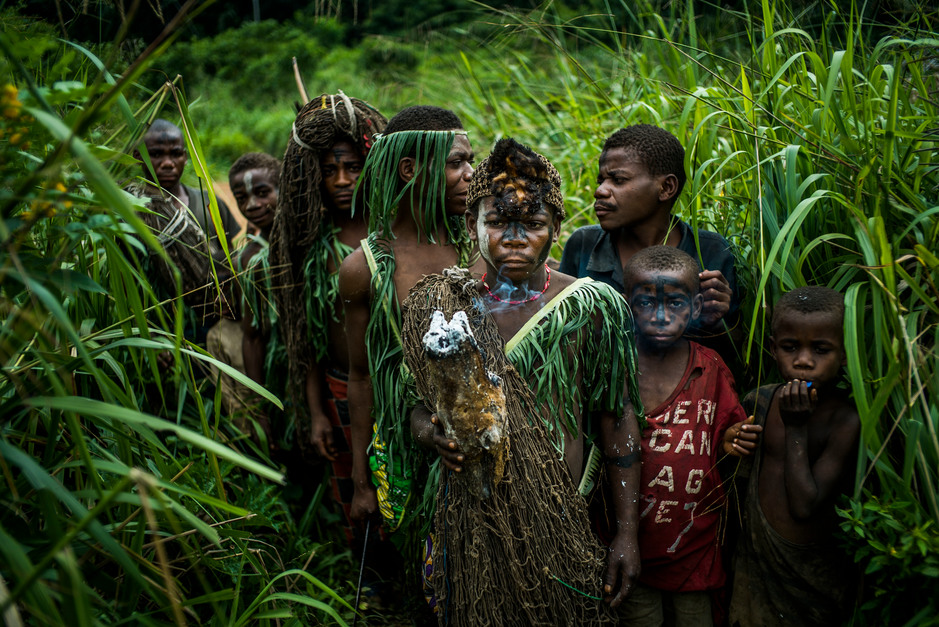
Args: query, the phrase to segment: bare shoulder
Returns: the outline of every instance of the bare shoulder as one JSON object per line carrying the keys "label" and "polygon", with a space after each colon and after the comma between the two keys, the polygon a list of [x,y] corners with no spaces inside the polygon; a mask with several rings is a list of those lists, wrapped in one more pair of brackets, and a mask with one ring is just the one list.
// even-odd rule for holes
{"label": "bare shoulder", "polygon": [[361,298],[363,294],[367,296],[370,289],[370,273],[365,255],[360,246],[347,256],[341,263],[338,274],[338,283],[340,294],[345,301],[356,298]]}
{"label": "bare shoulder", "polygon": [[558,294],[577,280],[576,277],[566,274],[556,270],[552,270],[550,276],[550,285],[546,295],[550,298]]}
{"label": "bare shoulder", "polygon": [[852,433],[858,434],[860,430],[860,418],[855,403],[845,394],[833,399],[830,411],[830,419],[832,428],[844,434]]}

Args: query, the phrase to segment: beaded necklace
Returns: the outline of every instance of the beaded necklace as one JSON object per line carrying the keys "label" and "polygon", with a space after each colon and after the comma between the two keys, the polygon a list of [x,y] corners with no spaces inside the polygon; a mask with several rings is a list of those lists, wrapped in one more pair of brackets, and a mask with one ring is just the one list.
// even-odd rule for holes
{"label": "beaded necklace", "polygon": [[488,295],[495,300],[507,304],[514,305],[527,303],[535,300],[541,297],[546,291],[550,285],[551,273],[550,268],[545,264],[546,275],[547,275],[546,281],[542,290],[523,300],[512,301],[510,300],[504,300],[491,292],[489,286],[486,282],[487,273],[482,276],[482,282]]}

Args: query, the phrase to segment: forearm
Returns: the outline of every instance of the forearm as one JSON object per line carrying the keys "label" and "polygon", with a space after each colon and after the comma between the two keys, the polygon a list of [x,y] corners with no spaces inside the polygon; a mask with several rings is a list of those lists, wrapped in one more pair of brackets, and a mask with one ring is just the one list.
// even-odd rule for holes
{"label": "forearm", "polygon": [[635,538],[637,530],[638,512],[638,500],[640,476],[640,437],[638,423],[630,407],[620,418],[612,414],[604,415],[600,432],[600,444],[611,487],[618,534],[622,532]]}
{"label": "forearm", "polygon": [[357,488],[370,487],[368,456],[368,449],[371,442],[373,432],[372,405],[372,389],[370,377],[355,377],[350,375],[348,386],[349,396],[348,400],[350,416],[351,446],[353,458],[352,473],[352,478]]}
{"label": "forearm", "polygon": [[808,519],[814,514],[817,507],[819,496],[819,490],[813,474],[808,455],[808,429],[806,425],[787,425],[784,467],[785,487],[790,512],[795,519]]}
{"label": "forearm", "polygon": [[260,332],[256,329],[252,329],[251,333],[246,332],[243,337],[242,344],[242,349],[245,368],[245,373],[254,381],[262,385],[265,383],[264,368],[264,359],[266,351],[266,343]]}
{"label": "forearm", "polygon": [[412,411],[411,418],[411,432],[413,437],[419,446],[428,450],[435,450],[434,434],[435,427],[431,419],[432,414],[424,405],[416,405]]}
{"label": "forearm", "polygon": [[324,397],[325,383],[323,375],[324,370],[320,363],[314,363],[307,371],[305,378],[305,394],[311,418],[314,424],[319,420],[328,420],[324,407]]}

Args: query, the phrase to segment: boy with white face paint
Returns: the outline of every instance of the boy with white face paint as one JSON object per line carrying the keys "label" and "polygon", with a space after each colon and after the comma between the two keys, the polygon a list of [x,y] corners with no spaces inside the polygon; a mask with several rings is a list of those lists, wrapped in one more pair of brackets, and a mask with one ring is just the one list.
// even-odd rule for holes
{"label": "boy with white face paint", "polygon": [[[264,362],[266,346],[262,333],[270,330],[269,316],[254,315],[268,309],[260,306],[266,299],[269,270],[267,261],[269,236],[278,198],[278,183],[281,165],[279,160],[265,153],[246,153],[237,159],[229,171],[229,183],[240,212],[259,230],[257,235],[249,235],[246,244],[232,255],[238,275],[235,291],[239,292],[233,300],[235,306],[207,333],[207,350],[217,359],[234,367],[260,383],[265,385]],[[253,428],[252,421],[256,422],[259,432],[265,434],[265,440],[270,438],[269,420],[258,408],[258,398],[250,390],[212,367],[212,376],[220,381],[222,389],[222,401],[226,412],[241,430],[251,432]]]}
{"label": "boy with white face paint", "polygon": [[[639,558],[635,528],[639,463],[639,430],[633,407],[638,404],[631,318],[622,297],[611,288],[588,278],[578,280],[549,269],[545,263],[564,216],[559,173],[545,158],[510,138],[500,140],[474,173],[468,190],[466,226],[486,263],[486,274],[479,280],[453,269],[418,282],[404,305],[403,338],[408,366],[427,407],[418,407],[412,415],[412,433],[419,444],[438,453],[442,473],[435,526],[433,585],[441,612],[466,624],[481,624],[492,618],[489,602],[469,603],[457,590],[472,580],[473,598],[517,598],[520,590],[532,591],[524,608],[516,607],[499,617],[507,624],[583,624],[601,620],[606,609],[597,604],[585,609],[583,595],[564,596],[556,582],[532,582],[544,571],[563,580],[558,568],[575,578],[592,566],[582,561],[589,548],[573,556],[563,552],[571,546],[593,546],[584,500],[574,489],[584,474],[586,440],[597,438],[609,479],[617,528],[606,557],[587,586],[587,594],[604,597],[614,608],[627,596],[639,572]],[[504,380],[509,416],[507,425],[510,450],[505,472],[509,480],[498,484],[489,500],[477,500],[461,486],[459,475],[468,461],[456,441],[446,437],[433,411],[439,394],[428,380],[420,342],[436,309],[449,320],[456,311],[465,311],[488,368]],[[560,504],[548,505],[537,501],[546,493],[559,494]],[[553,516],[560,512],[570,517],[556,526]],[[500,561],[495,569],[474,565]],[[521,603],[496,603],[501,609]],[[461,560],[467,550],[477,557]]]}

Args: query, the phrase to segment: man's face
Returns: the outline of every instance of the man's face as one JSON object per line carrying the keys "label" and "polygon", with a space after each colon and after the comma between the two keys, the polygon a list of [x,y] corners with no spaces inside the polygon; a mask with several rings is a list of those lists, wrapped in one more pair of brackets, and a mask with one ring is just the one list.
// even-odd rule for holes
{"label": "man's face", "polygon": [[783,312],[774,323],[773,336],[770,339],[770,350],[785,381],[797,380],[814,382],[816,389],[836,379],[842,366],[846,365],[846,354],[844,348],[842,322],[839,315],[823,311],[804,314],[791,311]]}
{"label": "man's face", "polygon": [[660,203],[668,198],[668,194],[663,191],[666,175],[654,176],[650,175],[647,167],[641,163],[634,153],[623,148],[613,148],[601,154],[595,197],[595,210],[599,223],[604,230],[611,231],[626,227],[635,228],[659,216],[660,211],[671,211]]}
{"label": "man's face", "polygon": [[445,207],[447,215],[462,216],[466,211],[466,201],[469,182],[474,171],[473,164],[475,156],[466,135],[456,135],[451,149],[447,157],[445,169],[446,184],[445,189]]}
{"label": "man's face", "polygon": [[541,205],[537,210],[525,215],[510,217],[496,208],[494,196],[481,199],[478,216],[469,211],[465,212],[468,232],[471,239],[477,242],[482,256],[486,262],[494,281],[496,276],[518,285],[526,281],[543,266],[550,252],[551,245],[558,240],[560,221],[551,208]]}
{"label": "man's face", "polygon": [[324,194],[324,200],[331,209],[347,212],[351,210],[354,190],[358,179],[363,169],[364,159],[351,142],[347,141],[339,141],[323,154],[320,161]]}
{"label": "man's face", "polygon": [[239,210],[248,220],[261,229],[266,229],[273,223],[278,197],[277,181],[275,175],[267,169],[256,168],[240,172],[230,178],[231,189]]}
{"label": "man's face", "polygon": [[626,295],[635,320],[638,342],[645,348],[657,351],[670,347],[681,339],[690,323],[700,315],[702,304],[702,297],[693,289],[693,279],[688,271],[676,270],[637,270],[631,276],[626,291]]}
{"label": "man's face", "polygon": [[[144,142],[159,184],[163,188],[168,190],[178,185],[188,159],[188,156],[182,136],[177,133],[160,133],[158,134],[145,136]],[[145,178],[150,179],[150,174],[145,162],[143,166]]]}

